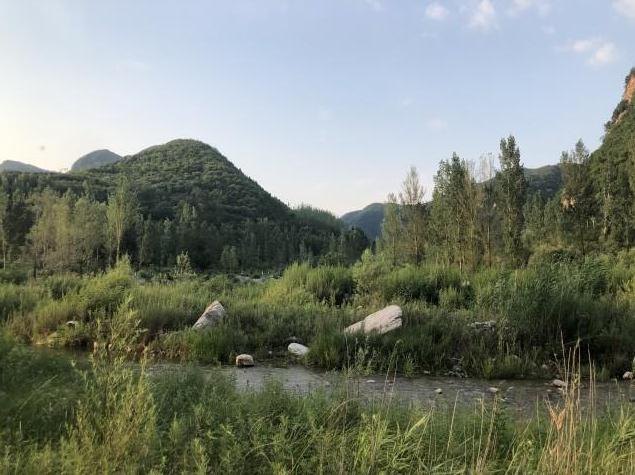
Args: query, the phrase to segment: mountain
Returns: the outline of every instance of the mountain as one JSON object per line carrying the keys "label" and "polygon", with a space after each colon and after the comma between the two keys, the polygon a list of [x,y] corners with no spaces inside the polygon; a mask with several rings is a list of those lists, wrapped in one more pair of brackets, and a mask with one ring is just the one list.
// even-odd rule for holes
{"label": "mountain", "polygon": [[533,169],[525,168],[524,172],[528,187],[528,194],[540,193],[544,198],[549,199],[556,195],[562,186],[562,174],[560,165],[547,165],[545,166]]}
{"label": "mountain", "polygon": [[84,171],[112,164],[120,161],[122,157],[106,149],[92,151],[78,159],[71,167],[71,172],[77,172]]}
{"label": "mountain", "polygon": [[[148,148],[111,164],[76,173],[52,174],[14,173],[0,181],[0,187],[13,198],[11,214],[21,218],[19,229],[14,230],[11,246],[17,249],[24,246],[30,228],[35,222],[38,211],[32,207],[37,195],[50,189],[58,197],[68,193],[75,197],[88,196],[103,204],[125,179],[138,201],[138,221],[123,236],[122,251],[144,265],[163,268],[173,266],[179,256],[186,252],[193,266],[199,269],[223,269],[231,272],[279,269],[294,261],[353,263],[368,244],[363,234],[355,230],[345,230],[338,219],[326,212],[306,206],[293,210],[265,190],[255,181],[247,176],[216,149],[200,141],[180,139]],[[106,248],[100,251],[101,266],[109,254]],[[97,204],[94,213],[105,212]]]}
{"label": "mountain", "polygon": [[600,200],[599,207],[601,211],[602,229],[603,238],[610,242],[630,246],[635,233],[632,223],[632,204],[635,199],[635,170],[633,163],[635,156],[635,67],[625,79],[624,93],[611,119],[605,126],[606,132],[601,145],[591,156],[590,161],[592,179],[596,193]]}
{"label": "mountain", "polygon": [[0,163],[0,172],[13,172],[36,173],[51,173],[47,170],[45,170],[29,164],[17,161],[6,160]]}
{"label": "mountain", "polygon": [[154,219],[174,218],[183,202],[195,206],[200,218],[209,223],[220,223],[235,222],[245,219],[264,219],[285,220],[291,217],[291,210],[248,177],[217,150],[209,145],[195,140],[180,139],[148,148],[134,155],[126,157],[116,163],[87,171],[84,176],[108,184],[112,189],[122,175],[131,181],[138,196],[142,211]]}
{"label": "mountain", "polygon": [[373,203],[360,210],[350,212],[342,215],[340,219],[349,227],[356,227],[362,230],[370,240],[375,240],[381,234],[381,227],[384,217],[384,203]]}

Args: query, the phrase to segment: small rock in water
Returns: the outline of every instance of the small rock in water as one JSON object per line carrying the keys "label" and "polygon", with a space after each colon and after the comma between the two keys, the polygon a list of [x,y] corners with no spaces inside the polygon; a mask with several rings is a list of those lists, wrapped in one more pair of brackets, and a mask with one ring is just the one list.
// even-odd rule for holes
{"label": "small rock in water", "polygon": [[567,386],[566,382],[563,381],[559,379],[553,379],[551,383],[552,386],[558,388],[566,388]]}
{"label": "small rock in water", "polygon": [[373,383],[376,383],[376,381],[372,379],[370,379],[365,382],[371,384]]}
{"label": "small rock in water", "polygon": [[634,374],[632,371],[628,371],[623,374],[623,380],[633,380],[634,378]]}
{"label": "small rock in water", "polygon": [[304,356],[309,353],[309,348],[305,346],[298,343],[292,343],[288,345],[288,351],[292,354],[296,356],[300,357]]}
{"label": "small rock in water", "polygon": [[441,388],[437,388],[435,391],[436,394],[439,395],[443,393],[443,390]]}
{"label": "small rock in water", "polygon": [[497,394],[499,391],[499,389],[495,387],[489,387],[487,391],[491,394]]}
{"label": "small rock in water", "polygon": [[236,357],[236,361],[235,362],[237,367],[253,367],[254,365],[254,360],[252,356],[247,354],[241,354]]}

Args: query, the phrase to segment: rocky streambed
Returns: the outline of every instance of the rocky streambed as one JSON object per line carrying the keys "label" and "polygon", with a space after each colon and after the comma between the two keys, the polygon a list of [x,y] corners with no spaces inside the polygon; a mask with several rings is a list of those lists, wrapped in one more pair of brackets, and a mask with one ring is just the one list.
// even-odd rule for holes
{"label": "rocky streambed", "polygon": [[[286,390],[299,394],[307,394],[313,391],[343,392],[350,398],[359,398],[370,401],[389,400],[396,404],[413,403],[428,407],[446,408],[450,407],[466,408],[481,407],[482,403],[495,402],[512,414],[520,416],[530,416],[550,405],[560,405],[563,401],[562,388],[555,387],[551,381],[537,380],[490,380],[429,376],[409,378],[383,374],[360,376],[346,375],[340,372],[321,372],[301,366],[275,367],[261,365],[249,368],[197,366],[205,376],[210,379],[222,374],[231,378],[241,391],[258,391],[269,381],[276,381]],[[599,410],[616,409],[625,404],[635,404],[635,385],[628,381],[596,382],[583,381],[576,393],[583,408]],[[181,364],[163,363],[152,365],[149,369],[151,373],[184,370]]]}

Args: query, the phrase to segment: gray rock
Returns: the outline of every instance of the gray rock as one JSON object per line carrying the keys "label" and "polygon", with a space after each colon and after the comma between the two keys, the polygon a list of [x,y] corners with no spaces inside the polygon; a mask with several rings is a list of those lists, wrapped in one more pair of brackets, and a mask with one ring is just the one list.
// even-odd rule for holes
{"label": "gray rock", "polygon": [[625,380],[633,380],[634,378],[634,374],[632,371],[628,371],[624,373],[622,379]]}
{"label": "gray rock", "polygon": [[499,389],[495,387],[489,387],[487,391],[491,394],[497,394],[499,391]]}
{"label": "gray rock", "polygon": [[299,357],[302,357],[309,353],[309,348],[305,346],[298,343],[291,343],[288,347],[288,351],[292,354]]}
{"label": "gray rock", "polygon": [[559,379],[553,379],[551,383],[552,386],[558,388],[565,388],[567,387],[567,383]]}
{"label": "gray rock", "polygon": [[218,324],[226,315],[226,311],[222,304],[218,301],[214,301],[213,303],[209,305],[201,316],[194,325],[193,328],[198,330],[207,329],[212,327]]}
{"label": "gray rock", "polygon": [[478,322],[474,322],[469,324],[468,327],[476,331],[477,332],[494,332],[496,329],[496,321],[490,320],[492,321]]}
{"label": "gray rock", "polygon": [[237,367],[253,367],[254,365],[254,360],[252,356],[247,354],[241,354],[236,357],[235,363]]}
{"label": "gray rock", "polygon": [[443,390],[441,388],[437,388],[436,390],[435,388],[435,392],[437,395],[441,395],[443,392]]}
{"label": "gray rock", "polygon": [[383,309],[368,316],[361,321],[349,326],[345,330],[345,332],[351,334],[359,332],[367,333],[375,332],[382,334],[387,333],[402,326],[402,309],[396,305],[391,305]]}

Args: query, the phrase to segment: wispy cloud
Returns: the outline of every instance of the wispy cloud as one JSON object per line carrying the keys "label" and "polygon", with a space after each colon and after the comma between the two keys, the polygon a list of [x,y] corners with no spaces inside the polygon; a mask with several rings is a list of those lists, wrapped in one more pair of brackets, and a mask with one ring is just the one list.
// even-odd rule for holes
{"label": "wispy cloud", "polygon": [[483,32],[487,32],[493,29],[497,28],[497,15],[496,10],[491,0],[480,0],[471,14],[469,22],[469,27],[475,30]]}
{"label": "wispy cloud", "polygon": [[383,5],[381,1],[382,0],[364,0],[364,4],[365,3],[373,10],[378,12],[383,10]]}
{"label": "wispy cloud", "polygon": [[586,39],[581,39],[571,42],[565,49],[579,55],[585,56],[587,64],[594,66],[600,66],[612,63],[618,58],[618,50],[614,43],[601,38],[590,38]]}
{"label": "wispy cloud", "polygon": [[512,4],[509,10],[509,14],[512,16],[517,16],[525,12],[533,10],[539,13],[540,15],[545,16],[551,11],[551,0],[512,0]]}
{"label": "wispy cloud", "polygon": [[434,2],[429,4],[426,8],[425,13],[426,17],[432,20],[438,21],[442,21],[446,19],[449,15],[449,10],[439,2]]}
{"label": "wispy cloud", "polygon": [[438,117],[435,117],[428,119],[425,124],[427,129],[435,131],[440,131],[445,130],[447,129],[449,124],[448,123],[445,119]]}
{"label": "wispy cloud", "polygon": [[136,73],[149,71],[150,67],[148,63],[140,60],[134,59],[124,59],[117,64],[117,69],[127,72],[134,72]]}
{"label": "wispy cloud", "polygon": [[613,5],[614,9],[619,13],[631,19],[635,20],[635,0],[614,0]]}

